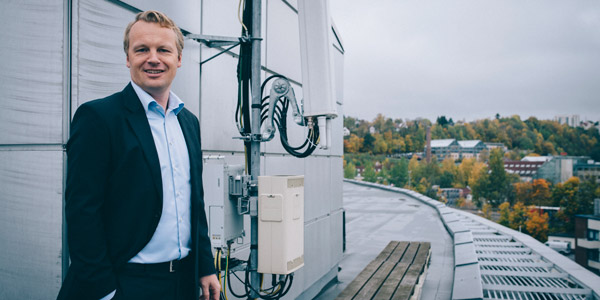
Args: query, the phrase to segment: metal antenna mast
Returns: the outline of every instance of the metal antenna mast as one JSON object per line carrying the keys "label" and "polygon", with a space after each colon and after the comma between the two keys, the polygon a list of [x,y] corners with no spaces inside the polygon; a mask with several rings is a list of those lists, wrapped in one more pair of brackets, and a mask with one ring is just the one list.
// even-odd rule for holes
{"label": "metal antenna mast", "polygon": [[[250,35],[251,37],[251,84],[252,106],[251,135],[251,143],[250,148],[251,158],[250,173],[252,182],[257,192],[258,178],[260,174],[260,161],[261,131],[260,127],[261,113],[261,40],[262,0],[252,0],[252,26]],[[251,205],[251,227],[250,268],[251,299],[260,297],[257,292],[260,288],[260,278],[257,271],[258,263],[258,196],[256,191],[252,196]]]}

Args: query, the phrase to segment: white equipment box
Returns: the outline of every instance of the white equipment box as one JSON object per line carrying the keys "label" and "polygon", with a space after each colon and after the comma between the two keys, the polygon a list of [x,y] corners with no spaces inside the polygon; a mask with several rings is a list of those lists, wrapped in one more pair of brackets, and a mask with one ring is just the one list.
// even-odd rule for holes
{"label": "white equipment box", "polygon": [[238,202],[237,197],[230,195],[230,185],[235,184],[235,179],[240,177],[243,173],[244,169],[242,165],[227,165],[220,159],[205,159],[205,163],[203,169],[203,178],[205,209],[209,228],[209,234],[213,248],[227,248],[227,242],[238,239],[244,235],[244,222],[243,215],[238,213]]}
{"label": "white equipment box", "polygon": [[304,176],[258,176],[258,191],[259,195],[258,204],[258,272],[265,274],[289,274],[304,266]]}

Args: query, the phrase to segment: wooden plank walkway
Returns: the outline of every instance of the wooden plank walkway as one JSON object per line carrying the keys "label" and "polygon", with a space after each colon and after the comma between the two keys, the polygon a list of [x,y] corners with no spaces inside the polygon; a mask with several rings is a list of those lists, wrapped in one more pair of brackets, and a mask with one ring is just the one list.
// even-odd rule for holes
{"label": "wooden plank walkway", "polygon": [[405,242],[391,241],[378,256],[365,267],[358,275],[340,294],[336,299],[341,300],[346,300],[355,299],[359,300],[368,299],[384,300],[395,299],[409,299],[413,293],[418,282],[420,276],[429,260],[430,252],[430,242]]}

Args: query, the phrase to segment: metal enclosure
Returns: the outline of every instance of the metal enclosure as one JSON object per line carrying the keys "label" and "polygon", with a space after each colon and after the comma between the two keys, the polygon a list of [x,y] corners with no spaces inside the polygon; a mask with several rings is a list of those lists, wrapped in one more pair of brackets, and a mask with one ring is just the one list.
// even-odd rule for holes
{"label": "metal enclosure", "polygon": [[258,207],[258,230],[259,234],[258,243],[258,272],[269,274],[289,274],[304,266],[304,180],[303,176],[259,176],[258,181],[259,196]]}
{"label": "metal enclosure", "polygon": [[203,184],[205,196],[205,209],[209,226],[209,234],[213,248],[227,248],[227,242],[232,240],[235,241],[244,235],[244,220],[243,215],[238,212],[238,202],[236,197],[230,196],[230,189],[232,185],[231,179],[242,175],[244,171],[244,167],[240,165],[227,165],[223,163],[221,159],[209,159],[204,159],[203,178]]}
{"label": "metal enclosure", "polygon": [[[0,123],[0,238],[0,299],[50,299],[57,294],[69,262],[63,223],[63,198],[66,158],[63,150],[68,138],[70,120],[77,107],[84,102],[103,97],[123,89],[130,79],[122,46],[123,31],[138,10],[156,9],[165,11],[185,31],[197,34],[239,36],[242,29],[237,17],[238,0],[180,0],[167,2],[156,0],[25,0],[20,1],[3,1],[0,5],[0,21],[4,28],[0,33],[2,53],[0,60],[5,69],[0,79],[0,107],[4,111]],[[333,120],[332,147],[326,150],[317,150],[310,158],[298,159],[287,154],[276,138],[262,146],[261,175],[305,175],[304,237],[305,266],[296,273],[292,289],[286,298],[311,299],[327,282],[335,277],[342,254],[342,117]],[[237,98],[236,66],[237,48],[201,66],[200,61],[222,50],[203,46],[192,40],[186,40],[181,67],[171,88],[201,120],[203,153],[221,155],[227,164],[244,165],[244,151],[241,141],[232,138],[238,136],[234,121],[235,105]],[[292,78],[297,98],[302,99],[297,1],[263,0],[262,45],[263,79],[277,73]],[[343,115],[342,96],[343,45],[333,45],[335,58],[336,108],[339,115]],[[290,143],[298,145],[306,134],[301,127],[289,128]]]}

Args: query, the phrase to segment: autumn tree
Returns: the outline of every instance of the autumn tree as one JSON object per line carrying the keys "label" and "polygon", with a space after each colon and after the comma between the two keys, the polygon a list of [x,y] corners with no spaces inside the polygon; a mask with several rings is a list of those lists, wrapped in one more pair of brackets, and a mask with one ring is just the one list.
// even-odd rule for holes
{"label": "autumn tree", "polygon": [[518,202],[513,205],[513,207],[512,211],[509,217],[509,227],[513,229],[521,231],[525,228],[525,223],[527,219],[527,211],[525,206],[520,202]]}
{"label": "autumn tree", "polygon": [[552,206],[552,197],[550,187],[550,183],[544,179],[534,179],[532,185],[531,196],[531,204],[539,206]]}
{"label": "autumn tree", "polygon": [[545,242],[547,239],[549,229],[548,220],[549,218],[548,213],[541,214],[539,209],[536,209],[535,206],[529,206],[527,214],[527,221],[525,222],[527,233],[534,238],[541,242]]}
{"label": "autumn tree", "polygon": [[455,186],[455,180],[457,179],[459,171],[453,159],[448,157],[442,161],[442,165],[440,169],[440,177],[439,184],[441,188],[449,188]]}
{"label": "autumn tree", "polygon": [[344,153],[358,153],[360,150],[363,144],[363,139],[352,133],[350,136],[345,139],[344,140]]}
{"label": "autumn tree", "polygon": [[527,204],[530,204],[529,200],[531,199],[532,189],[532,183],[530,182],[518,182],[514,184],[515,194],[515,201],[520,202]]}
{"label": "autumn tree", "polygon": [[485,203],[482,207],[482,211],[483,215],[484,218],[489,219],[491,218],[492,208],[492,207],[489,203]]}
{"label": "autumn tree", "polygon": [[508,202],[504,202],[498,206],[500,216],[498,222],[500,224],[504,226],[509,227],[510,223],[510,216],[511,212],[510,207],[510,203]]}

